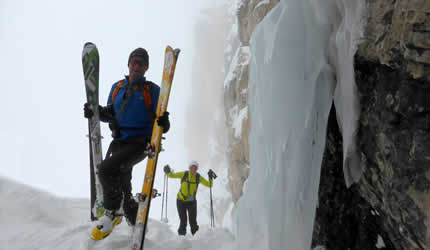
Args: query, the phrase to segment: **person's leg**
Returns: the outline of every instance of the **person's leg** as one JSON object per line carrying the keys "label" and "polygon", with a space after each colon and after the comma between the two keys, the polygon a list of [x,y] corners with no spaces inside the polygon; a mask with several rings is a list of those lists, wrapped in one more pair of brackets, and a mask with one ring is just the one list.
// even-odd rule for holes
{"label": "person's leg", "polygon": [[122,195],[124,200],[123,205],[124,214],[127,219],[128,223],[135,226],[137,212],[138,208],[138,204],[132,197],[132,187],[131,182],[132,174],[132,170],[134,166],[145,158],[146,154],[144,152],[146,146],[141,143],[127,143],[127,147],[134,148],[134,150],[130,150],[130,153],[127,158],[120,167],[120,184]]}
{"label": "person's leg", "polygon": [[188,212],[189,219],[191,230],[191,232],[193,235],[198,231],[199,227],[197,223],[197,201],[194,201],[190,203],[187,208]]}
{"label": "person's leg", "polygon": [[[99,219],[96,226],[93,230],[91,234],[91,238],[95,240],[100,240],[104,238],[109,235],[112,231],[114,227],[122,221],[122,216],[118,213],[118,209],[120,208],[122,196],[121,192],[118,192],[120,185],[120,169],[118,164],[120,160],[117,156],[113,156],[105,158],[98,167],[98,176],[103,188],[103,192],[104,204],[105,210],[103,214]],[[117,147],[119,142],[113,141],[110,147]]]}
{"label": "person's leg", "polygon": [[178,229],[178,234],[180,235],[184,235],[186,234],[187,218],[185,202],[181,201],[182,200],[177,199],[177,209],[180,220],[180,225]]}
{"label": "person's leg", "polygon": [[119,210],[123,196],[123,191],[121,179],[131,179],[131,170],[129,174],[126,170],[126,176],[122,178],[122,173],[125,171],[120,167],[124,164],[130,164],[130,160],[133,156],[138,155],[140,151],[143,151],[140,146],[139,148],[132,144],[127,144],[122,142],[112,141],[113,152],[111,156],[106,159],[99,165],[98,170],[98,175],[103,189],[104,207],[109,210]]}
{"label": "person's leg", "polygon": [[123,206],[124,214],[127,219],[127,222],[132,225],[135,225],[137,212],[138,208],[138,203],[133,199],[131,191],[131,170],[127,173],[122,173],[121,176],[121,182],[123,195],[124,199]]}

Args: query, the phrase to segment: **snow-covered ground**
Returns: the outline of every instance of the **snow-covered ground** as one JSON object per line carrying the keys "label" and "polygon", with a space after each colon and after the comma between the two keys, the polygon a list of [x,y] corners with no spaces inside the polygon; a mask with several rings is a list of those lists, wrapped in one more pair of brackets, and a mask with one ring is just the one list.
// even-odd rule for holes
{"label": "snow-covered ground", "polygon": [[[96,242],[88,238],[94,225],[89,219],[89,200],[81,199],[64,199],[22,184],[17,183],[0,176],[0,250],[10,249],[25,250],[50,250],[54,249],[69,250],[91,249],[116,250],[127,249],[132,228],[124,221],[116,228],[110,236],[101,241]],[[203,249],[209,250],[222,249],[228,249],[234,238],[228,230],[220,228],[212,230],[206,225],[201,225],[201,229],[195,237],[189,235],[180,238],[176,233],[177,225],[170,225],[154,220],[149,220],[147,237],[145,243],[145,249],[152,250],[169,250],[176,249],[180,250]]]}

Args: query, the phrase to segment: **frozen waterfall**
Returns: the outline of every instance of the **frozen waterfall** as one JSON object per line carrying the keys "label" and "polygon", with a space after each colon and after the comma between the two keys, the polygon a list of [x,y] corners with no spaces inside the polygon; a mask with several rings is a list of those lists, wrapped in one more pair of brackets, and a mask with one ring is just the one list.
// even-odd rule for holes
{"label": "frozen waterfall", "polygon": [[[350,1],[328,1],[304,0],[285,0],[276,6],[255,29],[251,41],[251,68],[248,99],[250,111],[251,133],[249,138],[251,174],[246,183],[243,197],[239,200],[235,216],[235,220],[238,249],[289,249],[296,250],[309,249],[311,245],[313,225],[318,198],[318,190],[321,164],[325,145],[326,129],[329,112],[334,99],[339,107],[338,115],[341,125],[346,148],[351,148],[350,152],[354,152],[354,138],[358,113],[358,105],[354,91],[353,60],[360,31],[358,23],[360,16],[350,13],[360,13],[361,5]],[[358,180],[361,171],[349,171],[353,174],[351,180]],[[359,166],[347,165],[347,169]]]}

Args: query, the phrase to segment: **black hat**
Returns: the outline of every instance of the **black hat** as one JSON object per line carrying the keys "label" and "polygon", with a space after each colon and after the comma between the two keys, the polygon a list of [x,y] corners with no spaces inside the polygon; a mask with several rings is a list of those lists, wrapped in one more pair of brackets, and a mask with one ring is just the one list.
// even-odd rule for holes
{"label": "black hat", "polygon": [[146,63],[148,67],[149,65],[149,56],[146,50],[142,48],[138,48],[131,52],[131,53],[128,60],[128,65],[130,62],[132,57],[141,57]]}

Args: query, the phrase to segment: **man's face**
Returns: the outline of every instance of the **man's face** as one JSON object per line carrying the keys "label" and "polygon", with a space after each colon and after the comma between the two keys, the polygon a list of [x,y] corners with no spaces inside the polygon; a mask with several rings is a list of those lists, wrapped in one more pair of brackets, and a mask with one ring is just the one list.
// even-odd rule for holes
{"label": "man's face", "polygon": [[146,62],[140,57],[132,57],[128,66],[129,68],[129,77],[135,79],[139,77],[143,77],[148,68]]}
{"label": "man's face", "polygon": [[192,175],[196,174],[197,170],[197,166],[193,165],[189,167],[189,169]]}

